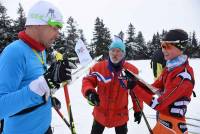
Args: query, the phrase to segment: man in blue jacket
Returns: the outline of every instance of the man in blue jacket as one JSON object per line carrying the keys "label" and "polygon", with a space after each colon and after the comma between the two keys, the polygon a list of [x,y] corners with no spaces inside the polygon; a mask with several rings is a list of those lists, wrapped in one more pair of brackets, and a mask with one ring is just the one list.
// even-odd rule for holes
{"label": "man in blue jacket", "polygon": [[50,89],[58,89],[61,82],[71,79],[71,73],[69,69],[70,67],[67,61],[59,61],[50,66],[50,67],[47,71],[46,62],[46,58],[45,49],[51,47],[53,43],[59,34],[59,29],[62,28],[63,23],[63,19],[61,13],[55,6],[48,2],[44,1],[39,1],[31,8],[28,14],[25,26],[25,30],[20,32],[18,36],[20,38],[13,42],[6,47],[2,53],[0,57],[0,120],[4,119],[3,134],[51,134],[52,132],[50,128],[51,118],[51,108]]}

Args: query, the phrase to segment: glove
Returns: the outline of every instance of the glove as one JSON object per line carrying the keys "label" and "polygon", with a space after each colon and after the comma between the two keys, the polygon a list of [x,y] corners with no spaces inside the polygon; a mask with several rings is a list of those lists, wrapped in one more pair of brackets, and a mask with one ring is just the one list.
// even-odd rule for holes
{"label": "glove", "polygon": [[60,109],[61,107],[61,102],[55,97],[51,97],[52,106],[56,108],[54,109]]}
{"label": "glove", "polygon": [[123,72],[123,74],[126,78],[127,82],[127,89],[133,89],[137,84],[137,79],[135,77],[130,71],[126,70]]}
{"label": "glove", "polygon": [[88,92],[87,90],[86,97],[87,99],[89,104],[93,106],[99,106],[100,101],[99,96],[96,92],[89,90]]}
{"label": "glove", "polygon": [[134,122],[137,122],[138,125],[141,121],[142,113],[142,112],[134,112]]}
{"label": "glove", "polygon": [[60,60],[56,62],[51,65],[49,69],[48,69],[44,75],[45,80],[46,80],[49,87],[49,88],[54,89],[59,89],[60,85],[60,83],[64,82],[65,81],[71,80],[71,68],[69,64],[68,60]]}
{"label": "glove", "polygon": [[133,89],[137,84],[137,80],[136,80],[133,78],[129,78],[127,81],[127,88],[129,89]]}
{"label": "glove", "polygon": [[50,93],[50,90],[48,85],[45,79],[44,80],[44,76],[41,76],[35,80],[32,81],[29,85],[30,90],[37,94],[41,96],[45,95],[45,100],[47,101],[49,97]]}

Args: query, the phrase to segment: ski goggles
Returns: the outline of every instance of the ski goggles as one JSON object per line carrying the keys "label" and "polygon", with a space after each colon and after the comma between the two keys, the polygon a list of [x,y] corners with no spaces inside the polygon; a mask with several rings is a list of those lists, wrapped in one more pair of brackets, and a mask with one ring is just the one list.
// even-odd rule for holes
{"label": "ski goggles", "polygon": [[53,27],[62,28],[63,27],[63,23],[55,20],[49,19],[47,23],[48,25]]}
{"label": "ski goggles", "polygon": [[161,48],[165,49],[166,50],[171,50],[173,47],[173,45],[168,43],[161,43]]}
{"label": "ski goggles", "polygon": [[169,50],[173,48],[173,46],[181,50],[181,51],[184,50],[184,45],[180,43],[173,43],[169,41],[162,41],[161,44],[161,48],[166,49],[164,50]]}
{"label": "ski goggles", "polygon": [[188,42],[188,38],[187,40],[182,40],[170,41],[161,41],[161,43],[165,43],[174,44],[180,44]]}

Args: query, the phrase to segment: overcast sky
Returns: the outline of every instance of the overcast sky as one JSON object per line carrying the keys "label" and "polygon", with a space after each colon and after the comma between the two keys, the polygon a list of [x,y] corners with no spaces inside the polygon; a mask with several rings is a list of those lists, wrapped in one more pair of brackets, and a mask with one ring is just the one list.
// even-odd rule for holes
{"label": "overcast sky", "polygon": [[[55,4],[62,11],[65,21],[70,15],[77,21],[79,28],[83,29],[84,35],[89,43],[93,35],[94,27],[94,23],[97,16],[103,19],[104,23],[110,30],[112,35],[117,34],[121,31],[126,32],[129,24],[132,23],[136,29],[136,32],[142,31],[146,41],[151,39],[153,34],[157,32],[161,32],[163,29],[168,30],[174,28],[182,28],[189,32],[196,31],[198,40],[200,37],[200,0],[48,0]],[[19,1],[21,3],[26,14],[31,5],[32,5],[39,0],[1,0],[4,6],[6,6],[8,15],[15,19]]]}

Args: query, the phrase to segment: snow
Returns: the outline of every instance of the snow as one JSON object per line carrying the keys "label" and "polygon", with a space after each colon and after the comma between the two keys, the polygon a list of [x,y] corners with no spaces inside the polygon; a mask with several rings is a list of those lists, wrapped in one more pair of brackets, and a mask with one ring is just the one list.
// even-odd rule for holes
{"label": "snow", "polygon": [[[92,113],[93,107],[89,105],[84,97],[83,97],[81,92],[82,80],[83,75],[82,77],[78,79],[70,85],[68,86],[72,110],[72,112],[75,124],[76,132],[79,134],[86,134],[90,133],[92,125],[93,119]],[[200,63],[200,59],[190,59],[189,61],[191,66],[193,67],[195,76],[195,85],[194,92],[195,90],[197,96],[196,98],[192,97],[192,101],[190,103],[188,107],[188,111],[186,115],[186,117],[192,118],[192,119],[187,119],[187,123],[195,125],[199,127],[196,127],[188,126],[190,133],[200,134],[200,112],[200,108],[198,108],[200,100],[200,92],[198,89],[200,86],[200,76],[199,78],[200,71],[199,67]],[[140,60],[138,61],[130,61],[132,64],[139,68],[141,78],[142,78],[149,83],[153,83],[153,73],[150,67],[150,60]],[[133,134],[131,133],[140,134],[145,134],[149,133],[146,125],[143,118],[139,126],[138,124],[134,122],[133,111],[134,110],[129,110],[128,132],[128,134]],[[54,134],[69,134],[71,133],[69,129],[58,115],[54,109],[53,108],[52,122],[52,126],[54,130]],[[153,128],[156,122],[155,117],[155,111],[150,108],[146,105],[144,107],[144,112],[148,118],[146,119],[149,121],[151,128]],[[61,102],[62,102],[62,106],[61,111],[67,119],[68,121],[68,115],[64,96],[64,92],[61,88],[60,90],[56,92],[55,96],[58,97]],[[104,134],[115,134],[115,132],[113,128],[108,129],[107,127],[104,131]],[[132,103],[129,103],[129,108],[131,108]],[[193,120],[193,118],[196,119],[198,120]]]}

